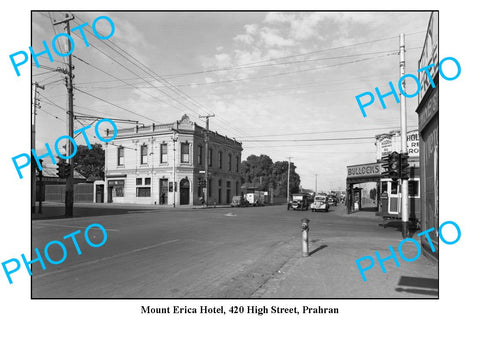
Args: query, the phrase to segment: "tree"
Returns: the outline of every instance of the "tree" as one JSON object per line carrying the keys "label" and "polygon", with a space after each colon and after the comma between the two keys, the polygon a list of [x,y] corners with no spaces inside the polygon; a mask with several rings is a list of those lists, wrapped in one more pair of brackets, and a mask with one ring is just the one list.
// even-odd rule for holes
{"label": "tree", "polygon": [[250,155],[246,160],[241,163],[240,172],[242,179],[242,183],[250,183],[259,188],[258,189],[263,191],[267,191],[272,184],[272,172],[273,162],[269,156],[263,154],[259,156],[254,155]]}
{"label": "tree", "polygon": [[[96,143],[91,145],[93,149],[88,149],[88,147],[84,145],[78,145],[77,151],[73,159],[73,169],[74,169],[88,180],[104,179],[105,157],[105,152],[103,149],[101,144]],[[63,167],[66,162],[67,161],[63,159],[59,159],[57,163],[59,167]]]}
{"label": "tree", "polygon": [[[275,195],[281,197],[286,196],[287,191],[288,161],[277,161],[273,166],[272,176],[275,184],[274,188],[275,190]],[[298,193],[300,189],[300,176],[295,172],[296,166],[292,161],[290,164],[290,193]]]}
{"label": "tree", "polygon": [[[262,191],[267,191],[273,187],[275,196],[286,196],[287,186],[288,161],[278,161],[274,163],[269,156],[263,154],[259,156],[255,155],[250,155],[246,160],[241,163],[240,173],[242,177],[242,183],[247,183],[252,184]],[[299,192],[300,184],[300,176],[295,172],[296,166],[291,162],[290,173],[290,192],[295,193]]]}

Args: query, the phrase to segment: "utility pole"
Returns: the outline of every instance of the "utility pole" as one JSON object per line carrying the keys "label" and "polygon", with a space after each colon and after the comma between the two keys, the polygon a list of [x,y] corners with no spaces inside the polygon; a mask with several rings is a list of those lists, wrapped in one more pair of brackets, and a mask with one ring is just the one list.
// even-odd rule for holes
{"label": "utility pole", "polygon": [[317,193],[317,178],[318,174],[315,174],[315,196]]}
{"label": "utility pole", "polygon": [[[32,134],[31,139],[31,145],[32,149],[36,149],[36,112],[37,108],[41,108],[39,101],[37,98],[38,93],[37,89],[39,88],[45,91],[45,87],[38,84],[38,82],[34,82],[33,101],[33,106],[31,122],[32,122],[31,133]],[[36,213],[35,212],[36,200],[36,170],[37,166],[34,166],[32,162],[31,169],[31,202],[32,214]],[[42,189],[40,186],[40,201],[42,198]],[[30,159],[34,159],[33,155]]]}
{"label": "utility pole", "polygon": [[205,194],[204,201],[207,208],[208,206],[208,200],[209,194],[208,190],[209,178],[208,172],[209,162],[209,120],[210,117],[215,117],[215,114],[211,113],[213,114],[199,115],[199,118],[206,118],[206,128],[204,140],[205,142],[205,185],[204,196]]}
{"label": "utility pole", "polygon": [[288,162],[287,179],[287,204],[289,203],[290,189],[290,168],[291,158],[293,157],[288,157]]}
{"label": "utility pole", "polygon": [[[406,101],[406,97],[402,93],[406,93],[406,83],[404,79],[401,85],[403,91],[400,91],[400,103],[401,139],[401,153],[407,153],[407,122]],[[401,208],[402,222],[402,235],[404,239],[408,237],[408,226],[409,216],[408,193],[408,179],[401,179],[401,190],[402,204]],[[400,37],[400,77],[405,76],[405,34],[401,32]]]}
{"label": "utility pole", "polygon": [[[72,54],[70,53],[68,56],[67,87],[68,97],[68,134],[73,140],[74,136],[74,123],[73,100],[73,75]],[[73,157],[67,160],[70,170],[66,179],[65,196],[65,217],[73,217],[74,185],[74,178]],[[65,23],[65,29],[67,34],[71,37],[70,26],[70,21],[75,18],[66,14],[65,20],[54,22],[54,25]],[[72,153],[72,145],[70,141],[66,146],[67,153],[66,154],[70,156]],[[67,39],[68,52],[71,51],[71,44],[70,39]]]}

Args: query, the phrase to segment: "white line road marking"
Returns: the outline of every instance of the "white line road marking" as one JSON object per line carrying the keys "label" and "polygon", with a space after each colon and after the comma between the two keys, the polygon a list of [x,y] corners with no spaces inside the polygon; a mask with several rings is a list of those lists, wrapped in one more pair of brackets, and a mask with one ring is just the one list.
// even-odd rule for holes
{"label": "white line road marking", "polygon": [[[51,227],[66,228],[82,229],[86,229],[88,226],[87,227],[77,226],[59,225],[55,224],[47,223],[40,224],[37,223],[33,224],[33,227],[37,229],[42,229]],[[118,232],[120,231],[116,229],[112,229],[104,228],[108,231]],[[96,230],[94,227],[93,230]]]}
{"label": "white line road marking", "polygon": [[127,255],[133,254],[139,252],[157,247],[179,241],[179,239],[174,239],[176,240],[171,240],[162,242],[157,244],[133,250],[122,253],[93,260],[81,263],[58,270],[41,274],[35,275],[35,274],[31,277],[34,279],[40,278],[54,274],[56,274],[68,271],[93,264],[103,261],[112,259]]}

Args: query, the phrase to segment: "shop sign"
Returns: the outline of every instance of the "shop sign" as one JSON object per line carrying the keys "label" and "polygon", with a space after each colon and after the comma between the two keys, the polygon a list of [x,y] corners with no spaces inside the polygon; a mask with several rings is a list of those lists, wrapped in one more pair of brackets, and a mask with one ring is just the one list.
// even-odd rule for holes
{"label": "shop sign", "polygon": [[379,160],[383,157],[387,156],[393,151],[392,148],[392,136],[390,135],[382,135],[377,141],[377,159]]}
{"label": "shop sign", "polygon": [[347,169],[348,173],[347,178],[366,177],[380,177],[381,173],[381,168],[379,163],[370,163],[370,164],[347,166]]}
{"label": "shop sign", "polygon": [[408,156],[411,157],[419,157],[419,137],[418,130],[414,130],[416,131],[411,131],[407,133],[407,146]]}

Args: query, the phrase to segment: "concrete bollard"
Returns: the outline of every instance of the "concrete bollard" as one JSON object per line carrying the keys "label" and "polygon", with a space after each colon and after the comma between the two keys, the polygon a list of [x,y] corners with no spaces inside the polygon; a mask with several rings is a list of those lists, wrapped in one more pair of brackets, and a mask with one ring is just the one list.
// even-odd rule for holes
{"label": "concrete bollard", "polygon": [[302,239],[302,256],[304,257],[308,257],[309,255],[309,234],[308,236],[309,228],[309,224],[310,220],[306,218],[301,219]]}

